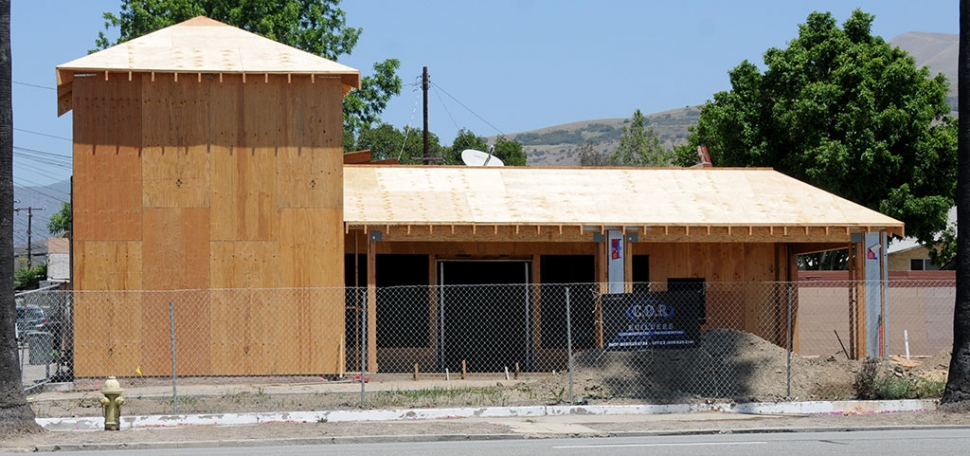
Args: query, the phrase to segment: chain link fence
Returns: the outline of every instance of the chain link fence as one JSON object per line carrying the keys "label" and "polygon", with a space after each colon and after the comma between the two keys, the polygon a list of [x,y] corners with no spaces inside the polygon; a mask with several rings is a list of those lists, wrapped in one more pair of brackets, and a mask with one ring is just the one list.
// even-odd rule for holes
{"label": "chain link fence", "polygon": [[[73,390],[95,393],[107,375],[117,376],[124,385],[157,402],[155,412],[208,413],[253,410],[523,405],[602,403],[680,403],[846,399],[871,396],[874,390],[893,388],[895,396],[926,397],[941,392],[951,344],[955,285],[952,281],[897,281],[887,284],[838,281],[739,283],[704,283],[701,279],[629,284],[626,293],[607,294],[605,283],[415,286],[372,288],[203,290],[163,292],[41,292],[19,298],[20,308],[42,308],[48,322],[19,332],[25,389],[51,382],[67,382]],[[866,287],[882,290],[876,304]],[[875,350],[879,363],[861,361]],[[70,413],[100,413],[94,406]]]}

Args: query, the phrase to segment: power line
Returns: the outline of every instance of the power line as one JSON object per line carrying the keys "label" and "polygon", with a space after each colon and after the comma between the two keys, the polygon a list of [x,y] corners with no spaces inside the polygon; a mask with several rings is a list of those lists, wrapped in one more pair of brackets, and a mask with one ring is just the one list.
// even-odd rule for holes
{"label": "power line", "polygon": [[74,141],[70,138],[43,133],[24,129],[14,127],[13,130],[22,132],[50,138],[59,139],[71,142]]}
{"label": "power line", "polygon": [[449,97],[472,114],[485,123],[497,131],[500,135],[506,135],[502,131],[486,120],[461,102],[438,84],[434,84],[432,85],[439,89]]}
{"label": "power line", "polygon": [[34,84],[17,81],[13,81],[12,80],[13,84],[20,85],[37,88],[56,91],[57,89],[53,87]]}
{"label": "power line", "polygon": [[439,101],[453,123],[456,129],[460,129],[460,128],[447,106],[443,101],[438,91],[436,86],[432,86],[435,90],[435,94],[439,100]]}

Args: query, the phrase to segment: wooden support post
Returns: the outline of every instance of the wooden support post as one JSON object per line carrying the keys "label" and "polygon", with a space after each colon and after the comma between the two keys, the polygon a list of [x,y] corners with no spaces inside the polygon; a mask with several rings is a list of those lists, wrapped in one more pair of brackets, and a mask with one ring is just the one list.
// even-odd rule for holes
{"label": "wooden support post", "polygon": [[464,380],[467,378],[467,365],[466,360],[463,359],[462,362],[462,370],[461,379]]}
{"label": "wooden support post", "polygon": [[367,339],[367,369],[371,372],[378,372],[377,355],[376,294],[376,246],[374,241],[370,239],[368,232],[367,257],[367,307],[366,311]]}
{"label": "wooden support post", "polygon": [[606,294],[608,290],[607,275],[607,256],[606,251],[608,243],[605,242],[596,244],[595,255],[595,273],[599,291],[595,299],[594,306],[594,322],[595,340],[596,348],[604,348],[604,329],[602,301],[602,295]]}
{"label": "wooden support post", "polygon": [[518,362],[516,362],[515,365],[514,378],[517,380],[519,378],[520,366]]}
{"label": "wooden support post", "polygon": [[416,382],[419,378],[419,365],[420,364],[416,363],[414,365],[414,371],[413,378]]}

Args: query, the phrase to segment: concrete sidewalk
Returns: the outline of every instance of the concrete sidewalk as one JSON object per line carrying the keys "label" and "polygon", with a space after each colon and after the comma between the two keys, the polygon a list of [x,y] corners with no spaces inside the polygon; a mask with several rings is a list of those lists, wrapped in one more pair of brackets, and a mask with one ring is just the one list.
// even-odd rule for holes
{"label": "concrete sidewalk", "polygon": [[865,429],[899,429],[953,427],[970,428],[970,415],[937,413],[934,401],[845,402],[764,404],[676,405],[519,407],[503,408],[380,410],[330,412],[281,412],[276,414],[194,415],[140,417],[127,417],[122,431],[103,432],[103,421],[96,418],[65,418],[37,420],[54,432],[0,441],[0,452],[173,448],[198,448],[342,443],[439,441],[698,434],[727,433],[842,431]]}

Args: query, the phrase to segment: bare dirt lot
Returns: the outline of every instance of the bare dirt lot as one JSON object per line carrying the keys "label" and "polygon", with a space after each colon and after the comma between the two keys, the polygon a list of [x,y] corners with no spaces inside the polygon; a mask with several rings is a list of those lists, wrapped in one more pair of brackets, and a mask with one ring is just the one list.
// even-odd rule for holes
{"label": "bare dirt lot", "polygon": [[[593,350],[576,354],[573,389],[577,400],[591,404],[759,402],[790,400],[852,399],[860,396],[860,374],[868,373],[867,391],[904,397],[933,397],[945,380],[950,355],[947,351],[925,360],[853,361],[838,353],[816,358],[791,357],[791,391],[788,382],[789,357],[786,350],[747,333],[731,330],[708,330],[697,349],[642,352],[608,352]],[[118,432],[50,432],[21,436],[0,436],[0,450],[75,448],[80,446],[129,448],[134,444],[193,442],[211,445],[221,442],[280,441],[311,443],[332,438],[333,442],[360,439],[445,435],[460,438],[483,438],[510,434],[559,435],[541,426],[557,417],[482,419],[478,418],[348,423],[271,423],[249,426],[183,426],[161,429],[131,429]],[[367,385],[366,409],[381,409],[549,405],[568,404],[569,375],[562,373],[525,373],[518,379],[507,379],[502,374],[471,374],[467,381],[424,374],[418,382],[403,374],[374,374]],[[319,411],[360,409],[360,384],[352,379],[338,380],[318,377],[254,378],[180,378],[178,405],[179,414],[241,412]],[[607,435],[650,432],[724,431],[751,429],[801,429],[903,426],[970,426],[970,414],[927,411],[903,413],[850,413],[791,416],[746,416],[729,413],[698,413],[683,415],[600,417],[567,417],[568,424],[584,431],[565,434]],[[80,392],[45,392],[32,398],[31,405],[39,417],[99,416],[102,412],[98,399],[99,379],[77,381]],[[125,415],[172,414],[171,380],[158,378],[121,379],[126,391]]]}
{"label": "bare dirt lot", "polygon": [[[790,357],[791,385],[787,382],[790,360],[785,349],[745,332],[724,329],[706,330],[697,349],[626,352],[583,351],[574,356],[573,395],[580,403],[601,404],[759,402],[822,400],[924,398],[939,397],[945,379],[950,356],[947,350],[921,362],[901,360],[865,363],[837,354],[814,358]],[[342,410],[361,408],[360,385],[351,379],[337,381],[320,377],[232,378],[180,378],[177,404],[173,404],[170,378],[130,378],[121,380],[127,401],[123,413],[130,415],[171,414],[175,406],[180,414]],[[423,374],[419,382],[404,374],[375,374],[366,387],[366,409],[555,405],[569,403],[569,375],[561,373],[525,373],[518,379],[507,379],[502,374],[470,374],[469,379],[445,381],[441,375]],[[38,394],[31,403],[38,417],[98,416],[102,413],[98,395],[99,380],[77,380],[77,389],[84,392]],[[859,392],[860,373],[867,369],[869,381]]]}

